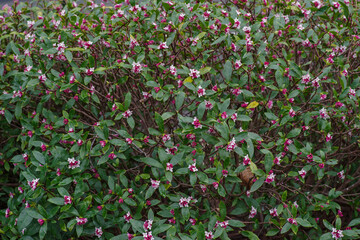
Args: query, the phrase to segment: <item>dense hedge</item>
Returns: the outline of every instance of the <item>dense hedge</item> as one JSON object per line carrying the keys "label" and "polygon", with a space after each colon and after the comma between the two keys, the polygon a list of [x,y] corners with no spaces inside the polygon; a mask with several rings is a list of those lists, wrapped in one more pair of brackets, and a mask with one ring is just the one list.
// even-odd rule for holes
{"label": "dense hedge", "polygon": [[20,2],[0,9],[0,141],[0,196],[0,233],[2,239],[144,239],[307,239],[358,239],[360,234],[360,150],[359,145],[360,55],[359,10],[357,1],[266,1],[231,1],[214,3],[203,1],[136,1],[99,4],[90,1],[83,5],[70,0],[62,2],[39,1],[35,7]]}

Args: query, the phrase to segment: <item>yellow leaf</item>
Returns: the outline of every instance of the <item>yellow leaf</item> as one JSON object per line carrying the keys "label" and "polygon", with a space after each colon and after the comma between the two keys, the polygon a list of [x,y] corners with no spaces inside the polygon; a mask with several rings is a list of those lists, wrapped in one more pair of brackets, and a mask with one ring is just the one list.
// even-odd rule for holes
{"label": "yellow leaf", "polygon": [[193,82],[193,80],[190,76],[184,80],[184,83],[189,82],[189,83]]}
{"label": "yellow leaf", "polygon": [[258,102],[254,101],[250,103],[247,107],[247,109],[254,108],[255,108],[260,104]]}

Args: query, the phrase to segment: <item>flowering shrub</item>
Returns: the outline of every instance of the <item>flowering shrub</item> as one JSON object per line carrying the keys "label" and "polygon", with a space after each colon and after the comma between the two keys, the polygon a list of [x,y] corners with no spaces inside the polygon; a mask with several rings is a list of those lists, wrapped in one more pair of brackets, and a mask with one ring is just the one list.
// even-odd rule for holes
{"label": "flowering shrub", "polygon": [[360,84],[359,72],[360,60],[359,9],[356,1],[342,0],[337,1],[255,1],[239,0],[215,3],[203,1],[130,1],[101,4],[89,1],[83,5],[70,0],[63,5],[59,2],[39,1],[36,7],[21,3],[3,7],[0,13],[0,109],[1,169],[0,231],[2,239],[146,239],[309,239],[357,239],[360,234],[360,181],[359,116]]}

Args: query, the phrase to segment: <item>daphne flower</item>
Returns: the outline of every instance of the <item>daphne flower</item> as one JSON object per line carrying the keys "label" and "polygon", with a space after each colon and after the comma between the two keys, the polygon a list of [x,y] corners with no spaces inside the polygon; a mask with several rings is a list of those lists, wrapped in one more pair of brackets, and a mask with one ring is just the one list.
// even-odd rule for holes
{"label": "daphne flower", "polygon": [[277,176],[273,173],[272,169],[269,173],[269,174],[266,179],[265,181],[266,183],[270,183],[274,181],[275,180],[275,176]]}
{"label": "daphne flower", "polygon": [[133,73],[140,73],[142,70],[142,65],[140,63],[134,62],[132,64],[133,67],[132,70]]}
{"label": "daphne flower", "polygon": [[257,211],[255,207],[253,205],[252,208],[250,212],[249,218],[254,218],[257,213]]}
{"label": "daphne flower", "polygon": [[191,172],[197,172],[198,170],[196,167],[196,163],[194,163],[188,166],[188,167]]}
{"label": "daphne flower", "polygon": [[226,119],[228,116],[226,112],[222,112],[221,114],[221,118],[224,119]]}
{"label": "daphne flower", "polygon": [[162,137],[162,138],[163,143],[167,143],[166,142],[171,140],[171,138],[169,134],[164,134]]}
{"label": "daphne flower", "polygon": [[129,213],[131,212],[127,212],[127,214],[123,216],[126,222],[129,223],[132,218],[131,214]]}
{"label": "daphne flower", "polygon": [[102,238],[101,237],[103,233],[102,229],[100,226],[99,228],[95,227],[95,234],[98,238]]}
{"label": "daphne flower", "polygon": [[195,129],[196,129],[200,128],[201,130],[202,126],[199,120],[195,117],[194,118],[193,123],[191,124],[193,124]]}
{"label": "daphne flower", "polygon": [[299,175],[303,178],[305,178],[305,176],[307,172],[303,169],[302,168],[299,172],[298,170]]}
{"label": "daphne flower", "polygon": [[201,97],[205,95],[205,90],[200,86],[199,86],[197,91],[198,95],[198,97]]}
{"label": "daphne flower", "polygon": [[74,169],[80,167],[80,160],[75,160],[75,158],[68,158],[69,167],[70,169]]}
{"label": "daphne flower", "polygon": [[129,110],[127,110],[121,115],[125,118],[129,118],[131,116],[133,112]]}
{"label": "daphne flower", "polygon": [[335,228],[333,228],[332,231],[331,235],[332,233],[332,238],[339,239],[343,237],[344,236],[342,232],[342,230],[338,230]]}
{"label": "daphne flower", "polygon": [[125,139],[126,141],[129,145],[132,144],[132,139],[131,138],[127,138]]}
{"label": "daphne flower", "polygon": [[67,205],[72,203],[72,201],[71,196],[66,196],[65,194],[64,199],[64,205]]}
{"label": "daphne flower", "polygon": [[143,227],[145,231],[151,230],[152,226],[153,220],[146,220],[144,223]]}
{"label": "daphne flower", "polygon": [[151,180],[152,187],[155,189],[157,189],[159,187],[160,181],[158,180],[149,179]]}
{"label": "daphne flower", "polygon": [[183,207],[189,207],[189,204],[191,200],[191,198],[187,198],[181,197],[183,198],[180,198],[179,202],[179,206],[182,208]]}
{"label": "daphne flower", "polygon": [[219,183],[217,182],[213,182],[212,184],[215,189],[218,189]]}
{"label": "daphne flower", "polygon": [[297,225],[297,221],[296,220],[292,218],[288,218],[287,220],[290,224]]}
{"label": "daphne flower", "polygon": [[351,96],[355,97],[356,95],[356,91],[350,87],[349,90],[349,94],[348,92],[349,96]]}
{"label": "daphne flower", "polygon": [[83,225],[89,220],[86,218],[82,218],[76,217],[77,225]]}
{"label": "daphne flower", "polygon": [[209,231],[205,231],[205,238],[208,239],[213,239],[214,237],[214,235],[211,231],[207,232]]}
{"label": "daphne flower", "polygon": [[278,216],[277,209],[275,208],[269,210],[271,216],[275,217]]}
{"label": "daphne flower", "polygon": [[166,167],[166,171],[174,172],[173,171],[173,164],[169,163],[167,163]]}
{"label": "daphne flower", "polygon": [[345,179],[344,170],[343,170],[339,172],[338,171],[337,176],[341,179]]}
{"label": "daphne flower", "polygon": [[279,157],[275,157],[273,161],[275,163],[273,164],[280,165],[281,158]]}
{"label": "daphne flower", "polygon": [[328,114],[326,109],[324,108],[323,108],[319,111],[320,115],[320,118],[325,119],[331,118],[330,117]]}
{"label": "daphne flower", "polygon": [[232,138],[232,139],[228,145],[227,144],[226,150],[230,152],[234,150],[236,146],[236,142],[235,138]]}
{"label": "daphne flower", "polygon": [[332,137],[330,133],[329,132],[326,136],[326,142],[327,142],[331,141],[333,137]]}
{"label": "daphne flower", "polygon": [[143,233],[143,236],[144,240],[154,240],[154,236],[153,238],[152,233],[151,231],[149,232],[147,232]]}
{"label": "daphne flower", "polygon": [[159,50],[164,49],[168,49],[168,47],[166,43],[167,42],[162,42],[158,47],[158,49],[161,49]]}
{"label": "daphne flower", "polygon": [[243,165],[245,166],[249,164],[251,160],[250,159],[248,155],[246,155],[243,160]]}
{"label": "daphne flower", "polygon": [[195,69],[190,69],[190,71],[189,76],[194,79],[201,77],[200,76],[200,71],[199,71]]}
{"label": "daphne flower", "polygon": [[37,186],[40,179],[38,178],[34,179],[32,181],[28,181],[28,184],[32,190],[33,192],[35,190]]}
{"label": "daphne flower", "polygon": [[94,72],[94,68],[90,68],[85,70],[87,71],[85,73],[89,76],[91,76]]}
{"label": "daphne flower", "polygon": [[176,75],[177,73],[177,69],[172,65],[171,64],[169,71],[170,69],[170,73],[173,75]]}

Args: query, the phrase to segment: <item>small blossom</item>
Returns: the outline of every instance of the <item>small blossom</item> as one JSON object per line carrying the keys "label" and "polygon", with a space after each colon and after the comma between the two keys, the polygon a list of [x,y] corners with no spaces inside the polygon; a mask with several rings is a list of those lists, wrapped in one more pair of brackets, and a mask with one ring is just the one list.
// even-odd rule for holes
{"label": "small blossom", "polygon": [[80,160],[76,160],[75,158],[68,158],[69,167],[70,169],[74,169],[80,167]]}
{"label": "small blossom", "polygon": [[196,163],[194,163],[188,166],[188,167],[191,172],[197,172],[198,170],[196,167]]}
{"label": "small blossom", "polygon": [[132,67],[132,72],[136,73],[140,73],[142,70],[142,65],[140,63],[134,62],[132,63],[133,69]]}
{"label": "small blossom", "polygon": [[234,137],[227,146],[226,149],[226,150],[230,152],[234,150],[236,146],[236,141]]}
{"label": "small blossom", "polygon": [[205,109],[209,110],[213,108],[213,104],[209,101],[205,100]]}
{"label": "small blossom", "polygon": [[158,180],[149,179],[151,180],[152,187],[155,189],[157,189],[159,187],[160,183],[160,181]]}
{"label": "small blossom", "polygon": [[319,111],[320,115],[320,118],[325,119],[331,118],[330,117],[328,114],[326,109],[324,108],[323,108]]}
{"label": "small blossom", "polygon": [[345,179],[344,170],[343,170],[339,172],[338,171],[337,176],[341,179]]}
{"label": "small blossom", "polygon": [[200,76],[200,71],[199,71],[195,69],[190,69],[190,71],[189,76],[194,79],[201,77]]}
{"label": "small blossom", "polygon": [[332,238],[339,239],[343,237],[344,236],[342,232],[342,230],[338,230],[335,228],[333,228],[332,231],[331,235],[332,233]]}
{"label": "small blossom", "polygon": [[127,214],[123,216],[126,222],[129,223],[132,218],[131,214],[129,213],[131,212],[127,212]]}
{"label": "small blossom", "polygon": [[168,49],[168,47],[166,43],[167,42],[162,42],[158,47],[158,49],[161,49],[159,50],[164,49]]}
{"label": "small blossom", "polygon": [[67,205],[72,203],[72,201],[71,196],[66,196],[65,194],[64,199],[64,205]]}
{"label": "small blossom", "polygon": [[33,181],[28,181],[28,184],[32,190],[33,192],[35,190],[37,186],[40,179],[38,178],[36,179],[31,180]]}
{"label": "small blossom", "polygon": [[126,138],[126,141],[129,145],[132,144],[132,139],[130,138]]}
{"label": "small blossom", "polygon": [[326,136],[326,142],[327,142],[331,141],[333,137],[332,137],[330,133],[329,132]]}
{"label": "small blossom", "polygon": [[144,223],[143,227],[145,231],[151,230],[152,226],[153,220],[146,220]]}
{"label": "small blossom", "polygon": [[272,169],[269,173],[269,174],[266,179],[265,181],[266,183],[270,183],[274,181],[275,180],[275,176],[277,176],[273,173]]}
{"label": "small blossom", "polygon": [[275,163],[273,164],[280,165],[281,158],[279,157],[275,157],[273,161]]}
{"label": "small blossom", "polygon": [[195,117],[194,118],[193,123],[191,124],[193,124],[195,129],[196,129],[200,128],[201,130],[202,126],[199,120]]}
{"label": "small blossom", "polygon": [[154,236],[153,238],[152,233],[151,231],[149,232],[147,232],[143,233],[143,236],[144,240],[154,240]]}
{"label": "small blossom", "polygon": [[244,166],[248,165],[251,161],[248,155],[246,155],[243,160],[243,164]]}
{"label": "small blossom", "polygon": [[271,216],[276,217],[278,216],[277,209],[275,208],[269,210]]}
{"label": "small blossom", "polygon": [[182,198],[184,197],[180,198],[179,202],[179,206],[182,207],[189,207],[189,204],[191,200],[191,198]]}
{"label": "small blossom", "polygon": [[82,218],[76,217],[77,225],[83,225],[89,220],[86,218]]}
{"label": "small blossom", "polygon": [[296,220],[292,218],[288,218],[287,220],[290,224],[297,225],[297,221]]}
{"label": "small blossom", "polygon": [[291,108],[289,112],[289,116],[292,117],[294,117],[296,114],[296,112]]}
{"label": "small blossom", "polygon": [[302,168],[299,172],[298,170],[299,175],[303,178],[305,178],[305,176],[307,172],[303,169]]}
{"label": "small blossom", "polygon": [[213,182],[212,184],[215,189],[218,189],[219,183],[217,182]]}
{"label": "small blossom", "polygon": [[98,238],[102,238],[101,237],[103,233],[102,229],[100,226],[99,228],[95,227],[95,234]]}
{"label": "small blossom", "polygon": [[132,114],[133,112],[129,110],[126,110],[123,114],[122,112],[122,116],[125,118],[129,118]]}
{"label": "small blossom", "polygon": [[198,95],[198,97],[201,97],[205,95],[205,90],[200,86],[199,86],[197,91]]}
{"label": "small blossom", "polygon": [[255,207],[253,205],[252,208],[250,212],[249,218],[254,218],[257,213],[257,211]]}
{"label": "small blossom", "polygon": [[207,232],[209,231],[205,231],[205,238],[208,239],[213,239],[214,237],[214,235],[211,231]]}
{"label": "small blossom", "polygon": [[173,164],[169,163],[167,163],[166,167],[166,171],[174,172],[173,171]]}

